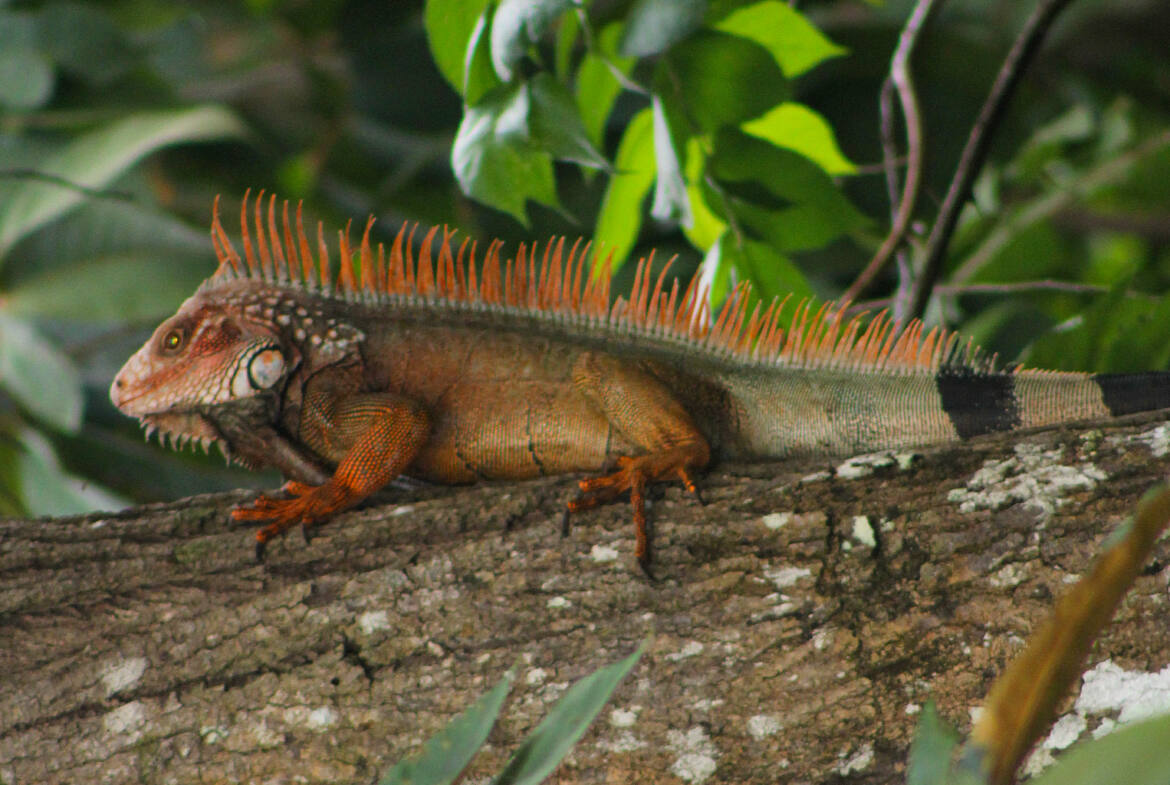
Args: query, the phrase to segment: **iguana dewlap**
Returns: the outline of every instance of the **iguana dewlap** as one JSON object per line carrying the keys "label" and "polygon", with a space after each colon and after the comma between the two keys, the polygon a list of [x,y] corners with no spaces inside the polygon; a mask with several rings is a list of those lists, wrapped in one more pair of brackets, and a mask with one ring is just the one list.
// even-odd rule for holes
{"label": "iguana dewlap", "polygon": [[285,203],[278,221],[275,199],[256,199],[250,228],[246,196],[241,212],[242,261],[214,214],[212,236],[220,266],[124,366],[110,389],[116,407],[177,442],[215,443],[244,466],[275,466],[287,476],[286,498],[263,496],[233,512],[236,518],[269,522],[257,532],[258,553],[270,538],[296,524],[314,524],[354,505],[401,473],[446,484],[582,472],[609,474],[580,482],[582,494],[568,509],[582,509],[630,491],[638,534],[637,557],[649,563],[643,507],[646,484],[679,478],[693,492],[692,475],[716,456],[750,460],[814,454],[843,454],[956,440],[994,431],[1096,418],[1170,406],[1170,374],[1097,375],[1027,370],[1001,371],[951,334],[913,324],[898,332],[886,318],[841,320],[829,304],[814,313],[801,305],[790,326],[780,327],[781,302],[747,313],[748,291],[741,286],[713,321],[703,292],[664,287],[642,263],[630,298],[609,302],[609,275],[589,272],[587,250],[560,240],[502,262],[500,242],[491,243],[480,264],[473,242],[454,246],[447,230],[436,248],[432,228],[414,259],[412,237],[401,230],[388,254],[368,241],[372,218],[357,249],[339,232],[340,267],[335,279],[320,224],[315,250],[304,233],[299,207],[292,223]]}

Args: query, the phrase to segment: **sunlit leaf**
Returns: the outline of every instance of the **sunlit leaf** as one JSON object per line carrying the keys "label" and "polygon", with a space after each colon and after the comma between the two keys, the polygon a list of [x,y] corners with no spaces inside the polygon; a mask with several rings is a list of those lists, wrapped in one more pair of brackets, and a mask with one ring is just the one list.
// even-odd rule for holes
{"label": "sunlit leaf", "polygon": [[647,107],[636,115],[626,128],[615,157],[615,172],[611,177],[600,209],[595,231],[595,251],[613,252],[616,263],[620,263],[626,258],[636,241],[642,222],[642,205],[655,179],[655,167],[652,112]]}
{"label": "sunlit leaf", "polygon": [[502,0],[492,19],[491,34],[491,59],[496,72],[504,82],[512,80],[516,64],[523,58],[529,46],[538,41],[556,20],[566,11],[573,7],[573,0]]}
{"label": "sunlit leaf", "polygon": [[853,174],[857,168],[839,149],[832,127],[820,114],[801,104],[785,101],[758,118],[741,124],[742,131],[765,140],[777,146],[793,150],[816,162],[830,175]]}
{"label": "sunlit leaf", "polygon": [[708,6],[707,0],[636,0],[627,17],[627,22],[619,47],[620,53],[628,56],[643,57],[654,55],[664,51],[687,36],[701,25]]}
{"label": "sunlit leaf", "polygon": [[576,74],[576,100],[580,116],[589,138],[596,147],[601,148],[606,121],[615,101],[623,88],[611,69],[611,66],[628,75],[635,58],[623,57],[612,53],[623,27],[617,22],[604,27],[596,38],[600,54],[588,51],[583,58]]}
{"label": "sunlit leaf", "polygon": [[493,785],[538,785],[552,772],[588,728],[620,682],[639,660],[645,649],[644,644],[627,658],[598,670],[574,684],[553,707],[545,718],[520,746],[502,773],[493,781]]}
{"label": "sunlit leaf", "polygon": [[512,679],[510,673],[500,680],[494,688],[430,739],[417,757],[397,764],[379,781],[379,785],[450,785],[483,745],[509,692]]}
{"label": "sunlit leaf", "polygon": [[1099,298],[1076,316],[1036,339],[1025,352],[1022,360],[1031,366],[1063,370],[1077,370],[1101,373],[1140,371],[1170,365],[1170,344],[1166,340],[1166,326],[1170,321],[1170,296],[1154,299],[1131,297],[1121,288]]}
{"label": "sunlit leaf", "polygon": [[[162,147],[175,144],[210,140],[243,135],[244,128],[235,115],[221,106],[208,105],[188,109],[137,113],[76,138],[59,151],[36,163],[37,169],[47,176],[56,176],[86,188],[102,188],[128,169],[144,156]],[[0,259],[5,258],[15,242],[74,207],[84,198],[84,194],[76,189],[42,179],[17,181],[0,190]]]}
{"label": "sunlit leaf", "polygon": [[558,205],[554,181],[551,155],[531,145],[529,128],[531,103],[527,84],[501,86],[484,98],[475,106],[466,108],[452,148],[452,168],[462,190],[471,197],[511,214],[523,223],[527,224],[526,203],[529,198],[552,207]]}
{"label": "sunlit leaf", "polygon": [[658,220],[673,220],[685,227],[692,225],[692,219],[686,184],[683,177],[681,158],[663,100],[656,93],[651,100],[656,176],[655,194],[650,214]]}
{"label": "sunlit leaf", "polygon": [[793,78],[809,70],[825,60],[844,54],[847,50],[833,43],[798,11],[787,3],[776,0],[765,1],[738,8],[714,24],[715,29],[752,40],[761,45],[772,55],[786,77]]}
{"label": "sunlit leaf", "polygon": [[485,17],[485,12],[490,0],[427,0],[424,15],[424,25],[432,55],[440,72],[459,93],[463,95],[466,81],[466,70],[473,33]]}
{"label": "sunlit leaf", "polygon": [[83,403],[80,377],[72,362],[29,323],[0,309],[0,387],[38,419],[53,427],[66,432],[74,432],[80,427]]}

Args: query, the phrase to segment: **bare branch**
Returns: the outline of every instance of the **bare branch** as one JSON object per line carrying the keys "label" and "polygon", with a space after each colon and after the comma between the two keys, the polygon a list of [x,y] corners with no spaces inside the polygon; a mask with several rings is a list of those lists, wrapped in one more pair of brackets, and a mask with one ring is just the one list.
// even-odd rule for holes
{"label": "bare branch", "polygon": [[1005,58],[990,92],[972,128],[939,213],[927,241],[924,266],[914,288],[908,315],[921,316],[924,312],[933,287],[940,274],[945,252],[955,227],[960,209],[966,200],[975,177],[985,161],[990,142],[1000,123],[1021,76],[1036,54],[1055,18],[1071,0],[1040,0]]}
{"label": "bare branch", "polygon": [[[910,222],[920,186],[923,154],[921,121],[916,94],[910,68],[910,60],[920,32],[936,5],[936,0],[919,0],[900,34],[899,42],[891,59],[890,73],[883,84],[880,100],[883,161],[891,205],[892,223],[891,230],[867,266],[848,289],[843,299],[852,300],[861,294],[885,266],[893,253],[900,245]],[[894,137],[895,131],[893,95],[896,90],[906,127],[907,147],[906,179],[900,195],[896,160],[900,157]]]}

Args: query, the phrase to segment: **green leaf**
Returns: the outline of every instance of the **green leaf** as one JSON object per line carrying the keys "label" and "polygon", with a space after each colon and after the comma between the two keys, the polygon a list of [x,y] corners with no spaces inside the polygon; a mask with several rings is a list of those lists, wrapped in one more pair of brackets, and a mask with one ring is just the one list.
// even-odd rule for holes
{"label": "green leaf", "polygon": [[528,85],[531,103],[531,137],[534,144],[543,149],[556,159],[570,161],[597,169],[610,170],[610,164],[591,142],[572,98],[561,84],[550,75],[543,72],[534,76]]}
{"label": "green leaf", "polygon": [[523,58],[530,45],[538,41],[557,19],[567,10],[573,7],[573,0],[502,0],[493,17],[491,33],[491,60],[497,74],[505,82],[513,80],[515,65]]}
{"label": "green leaf", "polygon": [[41,434],[31,429],[23,429],[18,436],[20,447],[17,457],[18,492],[26,512],[32,515],[68,515],[85,513],[96,509],[113,510],[125,507],[130,502],[88,480],[82,480],[68,473],[61,465],[50,442]]}
{"label": "green leaf", "polygon": [[6,310],[14,316],[58,318],[64,320],[123,322],[127,320],[145,321],[169,316],[212,270],[204,259],[190,259],[184,264],[169,256],[144,251],[125,255],[89,258],[22,280],[5,294]]}
{"label": "green leaf", "polygon": [[465,93],[466,74],[474,31],[484,26],[489,0],[427,0],[424,15],[424,25],[430,50],[440,72],[461,96]]}
{"label": "green leaf", "polygon": [[52,64],[42,52],[30,47],[17,46],[8,48],[0,48],[0,106],[17,111],[26,111],[39,108],[47,103],[53,92],[55,76]]}
{"label": "green leaf", "polygon": [[497,683],[495,687],[428,741],[418,757],[398,763],[379,781],[379,785],[449,785],[468,764],[477,751],[482,747],[497,718],[510,689],[512,678],[510,672]]}
{"label": "green leaf", "polygon": [[636,241],[642,222],[642,204],[655,179],[655,168],[652,113],[649,107],[636,114],[627,127],[618,148],[615,158],[615,173],[611,177],[600,208],[594,236],[596,252],[613,253],[618,265],[625,260]]}
{"label": "green leaf", "polygon": [[1170,716],[1161,716],[1122,727],[1101,738],[1075,745],[1052,766],[1031,781],[1032,785],[1096,785],[1109,782],[1123,782],[1127,785],[1164,785],[1170,778]]}
{"label": "green leaf", "polygon": [[682,228],[689,241],[697,248],[708,251],[727,229],[725,218],[712,209],[706,198],[706,193],[701,184],[705,176],[707,153],[699,139],[691,138],[687,144],[687,162],[686,166],[687,196],[692,217],[691,226]]}
{"label": "green leaf", "polygon": [[747,120],[757,117],[788,98],[788,82],[769,54],[758,44],[735,36],[710,32],[702,32],[676,46],[660,64],[654,80],[655,92],[679,102],[693,122],[703,131],[712,132],[726,125],[737,125]]}
{"label": "green leaf", "polygon": [[1155,300],[1128,297],[1122,286],[1097,300],[1078,315],[1034,341],[1022,357],[1029,365],[1056,370],[1075,370],[1099,373],[1132,372],[1170,366],[1170,346],[1165,339],[1165,325],[1170,323],[1170,295]]}
{"label": "green leaf", "polygon": [[654,199],[650,214],[658,220],[679,222],[684,227],[692,226],[693,221],[679,153],[664,104],[659,95],[653,94],[651,100],[655,160],[657,173]]}
{"label": "green leaf", "polygon": [[[732,194],[732,208],[736,214],[775,247],[787,251],[820,248],[844,233],[858,229],[867,223],[867,219],[853,207],[820,166],[801,155],[746,135],[734,129],[723,129],[716,138],[715,151],[710,160],[710,170],[720,181],[748,185],[748,195]],[[781,203],[778,207],[765,203],[764,196]]]}
{"label": "green leaf", "polygon": [[547,205],[558,206],[551,158],[548,153],[534,148],[530,142],[529,125],[531,106],[530,93],[527,84],[502,86],[486,96],[475,106],[466,108],[452,148],[452,166],[457,180],[464,193],[491,206],[509,213],[527,226],[526,202],[529,198]]}
{"label": "green leaf", "polygon": [[839,149],[832,127],[821,115],[804,105],[785,101],[760,117],[742,124],[742,131],[769,142],[776,146],[786,148],[801,154],[820,165],[830,175],[854,174],[857,168]]}
{"label": "green leaf", "polygon": [[754,296],[768,302],[777,297],[784,297],[791,294],[795,301],[812,298],[814,291],[804,275],[792,261],[765,244],[745,239],[738,242],[728,233],[721,239],[723,259],[735,269],[742,279],[751,282]]}
{"label": "green leaf", "polygon": [[701,25],[707,10],[707,0],[638,0],[629,12],[625,29],[619,48],[620,54],[636,57],[645,57],[663,52],[677,42],[682,40]]}
{"label": "green leaf", "polygon": [[639,660],[645,649],[644,643],[630,656],[618,662],[600,669],[580,680],[569,689],[515,753],[502,773],[493,781],[494,785],[538,785],[552,772],[587,729],[623,678]]}
{"label": "green leaf", "polygon": [[589,138],[596,147],[600,148],[604,140],[603,136],[606,122],[615,101],[623,88],[611,69],[611,65],[625,74],[629,73],[634,63],[634,58],[622,57],[612,53],[623,27],[617,22],[604,27],[597,36],[598,52],[586,52],[577,71],[575,87],[578,111]]}
{"label": "green leaf", "polygon": [[[207,105],[189,109],[137,113],[80,137],[35,165],[38,170],[51,177],[59,177],[87,188],[103,188],[143,157],[164,146],[243,135],[244,128],[235,115],[221,106]],[[0,261],[6,256],[17,241],[78,205],[85,196],[79,190],[43,180],[23,180],[0,192]]]}
{"label": "green leaf", "polygon": [[75,432],[80,428],[83,406],[82,390],[80,377],[72,362],[28,322],[0,310],[0,386],[35,417],[50,426],[69,433]]}
{"label": "green leaf", "polygon": [[763,46],[771,55],[787,77],[791,79],[806,72],[825,60],[844,54],[848,51],[829,40],[798,11],[780,0],[767,0],[755,4],[738,8],[716,23],[715,29],[751,40]]}
{"label": "green leaf", "polygon": [[939,718],[934,702],[930,701],[925,705],[918,723],[916,733],[910,749],[907,771],[907,785],[946,785],[948,772],[950,771],[952,755],[959,739],[958,734]]}
{"label": "green leaf", "polygon": [[465,105],[475,105],[488,93],[502,85],[491,63],[490,42],[488,21],[491,8],[484,10],[472,32],[467,52],[467,58],[464,69],[465,79],[463,94]]}

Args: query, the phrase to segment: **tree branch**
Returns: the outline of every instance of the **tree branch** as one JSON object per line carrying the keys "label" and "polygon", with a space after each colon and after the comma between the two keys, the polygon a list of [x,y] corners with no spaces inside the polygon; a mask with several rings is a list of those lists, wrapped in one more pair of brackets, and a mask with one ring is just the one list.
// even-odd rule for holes
{"label": "tree branch", "polygon": [[1001,66],[991,90],[972,128],[939,212],[926,243],[923,268],[915,284],[907,316],[922,316],[942,268],[942,264],[962,206],[966,201],[975,178],[984,163],[991,140],[1000,123],[1021,76],[1033,59],[1057,15],[1067,6],[1070,0],[1039,0]]}

